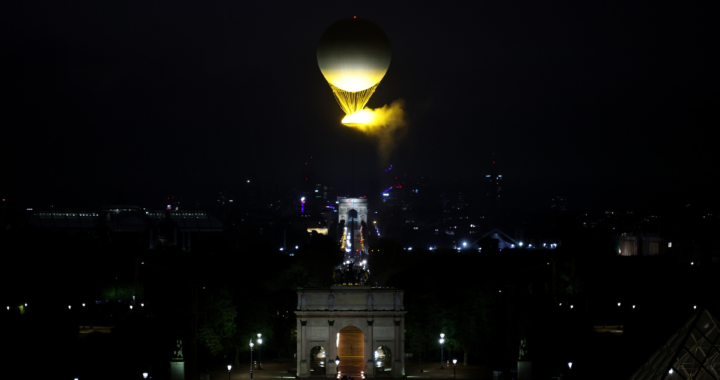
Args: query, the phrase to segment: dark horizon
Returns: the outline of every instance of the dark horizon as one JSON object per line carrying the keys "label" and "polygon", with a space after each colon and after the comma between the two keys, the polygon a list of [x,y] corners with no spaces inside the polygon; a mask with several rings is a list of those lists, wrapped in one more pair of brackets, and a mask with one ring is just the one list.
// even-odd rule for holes
{"label": "dark horizon", "polygon": [[714,168],[720,157],[710,133],[718,121],[718,61],[710,47],[717,45],[718,31],[705,2],[674,7],[631,5],[618,9],[609,4],[545,4],[519,5],[483,3],[451,7],[392,4],[297,5],[176,3],[164,5],[116,4],[18,4],[3,12],[1,31],[8,63],[0,174],[0,194],[11,201],[40,204],[97,205],[115,202],[121,192],[129,202],[149,204],[172,194],[210,200],[218,191],[240,189],[247,177],[266,185],[277,184],[300,187],[304,164],[312,155],[317,175],[344,195],[353,189],[349,158],[356,145],[356,195],[380,194],[385,163],[379,161],[374,140],[338,123],[343,116],[316,64],[315,47],[324,29],[338,19],[356,16],[370,19],[385,30],[393,49],[390,69],[367,106],[374,108],[404,98],[410,124],[389,161],[400,174],[431,176],[444,183],[479,183],[491,169],[491,154],[495,152],[513,211],[542,209],[552,196],[567,196],[575,209],[599,208],[669,210],[692,204],[711,210],[717,208]]}

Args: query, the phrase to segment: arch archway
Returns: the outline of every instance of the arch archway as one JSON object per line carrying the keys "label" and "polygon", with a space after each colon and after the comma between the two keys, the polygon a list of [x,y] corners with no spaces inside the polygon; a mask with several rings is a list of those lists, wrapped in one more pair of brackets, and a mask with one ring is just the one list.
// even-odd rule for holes
{"label": "arch archway", "polygon": [[310,356],[309,360],[310,366],[310,370],[314,375],[321,374],[325,374],[325,364],[327,357],[326,349],[320,346],[315,346],[310,349]]}
{"label": "arch archway", "polygon": [[340,361],[339,371],[342,375],[359,376],[364,372],[365,366],[365,345],[363,332],[360,328],[353,326],[347,326],[338,331],[337,342],[338,346],[337,350]]}
{"label": "arch archway", "polygon": [[385,371],[386,368],[389,369],[392,367],[392,352],[390,347],[386,346],[380,346],[373,350],[374,360],[374,367],[381,371]]}

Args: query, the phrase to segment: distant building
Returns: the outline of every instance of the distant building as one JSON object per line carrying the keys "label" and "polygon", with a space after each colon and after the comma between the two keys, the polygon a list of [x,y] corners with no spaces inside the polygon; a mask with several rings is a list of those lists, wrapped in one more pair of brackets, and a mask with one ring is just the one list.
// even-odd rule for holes
{"label": "distant building", "polygon": [[550,207],[552,211],[561,212],[567,211],[568,208],[568,204],[567,197],[563,196],[557,196],[553,198],[552,198]]}
{"label": "distant building", "polygon": [[495,157],[493,152],[493,159],[490,173],[485,175],[485,176],[487,207],[487,211],[492,212],[498,212],[501,206],[502,184],[503,175],[499,174],[499,171]]}
{"label": "distant building", "polygon": [[112,242],[118,240],[135,242],[139,248],[155,249],[161,247],[177,247],[188,252],[196,240],[202,235],[209,233],[221,233],[225,230],[220,220],[204,211],[172,211],[168,210],[148,211],[137,206],[125,205],[112,205],[93,211],[73,210],[75,211],[38,210],[28,214],[22,225],[30,226],[55,233],[60,233],[73,236],[81,232],[105,238]]}
{"label": "distant building", "polygon": [[647,233],[642,233],[636,234],[630,233],[620,233],[616,241],[618,255],[623,256],[654,256],[665,252],[665,248],[668,244],[664,244],[664,239],[657,234]]}
{"label": "distant building", "polygon": [[341,248],[344,250],[346,259],[357,260],[368,254],[367,242],[369,229],[368,222],[368,202],[366,198],[339,198],[338,221],[339,232],[342,236],[340,238]]}

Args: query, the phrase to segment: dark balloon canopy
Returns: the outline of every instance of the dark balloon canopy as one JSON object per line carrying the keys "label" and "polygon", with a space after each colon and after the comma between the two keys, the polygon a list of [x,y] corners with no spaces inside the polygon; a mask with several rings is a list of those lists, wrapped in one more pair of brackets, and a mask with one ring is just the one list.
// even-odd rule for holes
{"label": "dark balloon canopy", "polygon": [[325,78],[332,85],[347,92],[356,92],[368,89],[378,84],[382,79],[388,70],[391,58],[391,49],[389,40],[382,29],[376,24],[371,21],[363,19],[343,19],[329,26],[320,39],[317,49],[318,65]]}

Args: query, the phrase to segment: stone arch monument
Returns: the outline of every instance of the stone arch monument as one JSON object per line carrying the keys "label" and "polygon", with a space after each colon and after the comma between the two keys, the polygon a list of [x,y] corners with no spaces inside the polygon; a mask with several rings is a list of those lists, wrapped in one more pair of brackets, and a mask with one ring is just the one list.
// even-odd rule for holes
{"label": "stone arch monument", "polygon": [[[374,365],[373,351],[380,346],[388,346],[392,354],[391,373],[393,377],[401,377],[405,375],[404,324],[403,291],[392,288],[373,287],[364,285],[335,285],[327,289],[306,289],[298,291],[297,322],[297,377],[310,377],[310,350],[316,346],[322,346],[326,352],[326,377],[333,378],[337,376],[335,357],[341,357],[340,370],[343,375],[375,377],[377,369]],[[374,300],[369,304],[368,299]]]}

